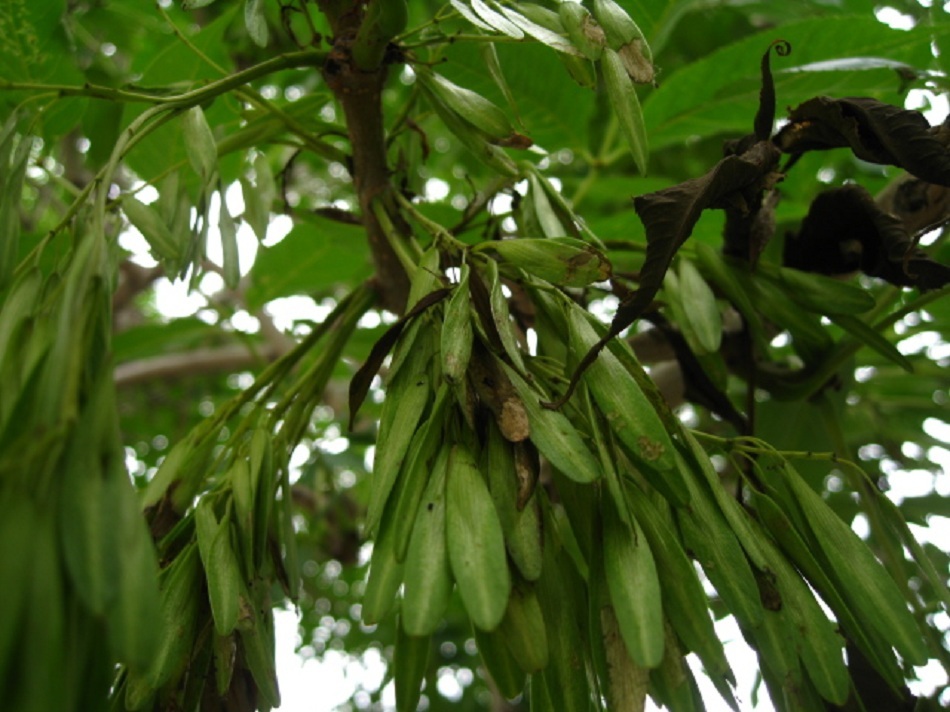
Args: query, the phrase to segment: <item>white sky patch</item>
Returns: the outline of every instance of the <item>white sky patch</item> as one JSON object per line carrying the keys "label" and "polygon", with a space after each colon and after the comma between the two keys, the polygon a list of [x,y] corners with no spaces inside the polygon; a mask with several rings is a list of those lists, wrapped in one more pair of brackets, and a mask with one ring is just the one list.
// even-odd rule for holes
{"label": "white sky patch", "polygon": [[943,122],[950,113],[950,101],[946,95],[935,93],[927,89],[910,89],[905,100],[905,108],[912,109],[922,109],[925,117],[931,125],[937,125]]}
{"label": "white sky patch", "polygon": [[158,263],[151,255],[149,245],[147,241],[144,237],[136,228],[130,226],[118,236],[118,243],[120,247],[130,253],[132,261],[136,264],[145,267],[155,267]]}
{"label": "white sky patch", "polygon": [[171,282],[166,277],[155,282],[155,301],[157,310],[168,319],[180,318],[194,315],[200,310],[207,306],[207,299],[201,292],[191,291],[187,280],[178,280]]}
{"label": "white sky patch", "polygon": [[440,695],[452,701],[456,701],[460,700],[464,692],[462,687],[452,669],[447,667],[444,667],[439,670],[436,685]]}
{"label": "white sky patch", "polygon": [[284,239],[294,226],[292,218],[286,215],[277,215],[272,217],[268,226],[266,239],[261,243],[267,247],[275,245]]}
{"label": "white sky patch", "polygon": [[[258,249],[259,244],[257,239],[249,225],[243,221],[238,225],[237,234],[238,257],[241,276],[247,274],[254,262]],[[209,214],[210,226],[206,253],[209,260],[219,266],[223,266],[222,246],[219,227],[220,202],[220,194],[216,192],[211,198]],[[235,191],[229,189],[226,193],[225,200],[229,213],[233,216],[239,216],[243,211],[243,199],[237,190],[237,201],[232,197]],[[272,230],[269,228],[268,238]]]}
{"label": "white sky patch", "polygon": [[535,356],[537,355],[538,337],[536,330],[528,328],[525,335],[528,351],[530,355]]}
{"label": "white sky patch", "polygon": [[875,15],[877,19],[893,29],[908,30],[912,29],[915,23],[913,17],[902,13],[894,7],[883,7],[875,10]]}
{"label": "white sky patch", "polygon": [[495,215],[510,213],[512,206],[512,199],[510,195],[502,194],[496,194],[489,203],[489,212]]}
{"label": "white sky patch", "polygon": [[899,352],[905,355],[915,354],[940,342],[939,334],[935,332],[921,332],[900,341],[897,345]]}
{"label": "white sky patch", "polygon": [[946,686],[948,681],[948,672],[938,660],[933,659],[928,662],[926,666],[914,668],[919,681],[908,686],[915,695],[931,696],[936,692],[937,688]]}
{"label": "white sky patch", "polygon": [[249,334],[257,333],[260,329],[260,323],[258,319],[244,310],[238,310],[229,319],[230,323],[236,331]]}
{"label": "white sky patch", "polygon": [[950,444],[950,423],[934,418],[926,418],[923,424],[924,431],[930,436],[943,442]]}
{"label": "white sky patch", "polygon": [[329,305],[316,303],[311,297],[303,296],[291,296],[273,300],[268,303],[266,310],[271,316],[277,328],[289,332],[295,321],[311,321],[317,323],[324,321],[332,311],[333,307]]}
{"label": "white sky patch", "polygon": [[332,712],[349,700],[357,690],[358,677],[354,674],[355,670],[349,667],[350,659],[338,651],[329,650],[319,659],[304,659],[296,654],[295,649],[299,635],[297,614],[290,610],[275,610],[275,659],[282,699],[281,712]]}
{"label": "white sky patch", "polygon": [[376,328],[382,324],[382,318],[379,312],[373,311],[367,311],[360,319],[358,323],[358,328],[371,329]]}
{"label": "white sky patch", "polygon": [[449,195],[450,187],[448,183],[438,178],[429,178],[424,185],[424,196],[427,201],[436,202],[442,201]]}
{"label": "white sky patch", "polygon": [[596,318],[605,323],[609,323],[613,318],[619,305],[619,299],[613,295],[606,295],[601,299],[592,301],[589,306],[589,310]]}

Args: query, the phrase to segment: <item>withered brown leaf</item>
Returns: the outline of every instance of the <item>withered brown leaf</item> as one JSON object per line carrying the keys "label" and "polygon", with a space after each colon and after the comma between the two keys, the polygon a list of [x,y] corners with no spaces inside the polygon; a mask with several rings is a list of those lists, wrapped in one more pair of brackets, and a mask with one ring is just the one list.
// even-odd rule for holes
{"label": "withered brown leaf", "polygon": [[869,162],[901,167],[913,175],[930,183],[950,186],[950,151],[938,137],[937,132],[919,112],[886,104],[872,98],[860,97],[836,99],[820,95],[803,103],[790,112],[790,122],[780,130],[773,140],[782,151],[793,154],[840,147],[850,147],[855,156]]}
{"label": "withered brown leaf", "polygon": [[663,278],[675,254],[691,234],[704,209],[723,209],[745,215],[753,214],[761,203],[763,193],[774,185],[780,153],[769,141],[758,141],[741,155],[726,156],[706,174],[659,191],[636,197],[634,201],[636,211],[646,228],[647,246],[646,259],[640,273],[639,288],[619,307],[614,322],[621,324],[620,331],[642,314],[662,285]]}
{"label": "withered brown leaf", "polygon": [[645,261],[640,272],[638,288],[622,300],[605,336],[591,348],[577,366],[564,396],[549,407],[557,407],[570,397],[581,375],[609,341],[633,323],[651,304],[676,253],[691,234],[704,209],[725,209],[730,216],[731,232],[725,236],[728,245],[742,244],[751,258],[760,248],[753,244],[753,234],[757,213],[764,207],[770,210],[771,202],[764,201],[764,196],[782,176],[776,171],[781,153],[769,138],[774,114],[775,96],[769,58],[773,48],[782,56],[790,52],[788,43],[780,40],[771,44],[764,54],[761,65],[762,89],[753,133],[727,146],[727,155],[703,176],[634,199],[635,210],[646,228],[647,247]]}
{"label": "withered brown leaf", "polygon": [[919,249],[901,220],[883,211],[864,187],[852,184],[822,192],[816,197],[797,234],[788,234],[785,245],[784,264],[793,268],[827,274],[846,274],[859,270],[898,286],[913,286],[925,291],[939,288],[950,283],[950,267],[931,260],[925,252]]}

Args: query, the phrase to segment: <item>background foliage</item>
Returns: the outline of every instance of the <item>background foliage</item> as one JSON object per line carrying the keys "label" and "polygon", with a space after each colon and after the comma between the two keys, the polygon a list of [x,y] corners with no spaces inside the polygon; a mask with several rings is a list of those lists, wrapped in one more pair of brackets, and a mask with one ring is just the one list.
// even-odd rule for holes
{"label": "background foliage", "polygon": [[[302,654],[381,652],[406,708],[420,679],[429,708],[598,706],[633,710],[646,692],[678,710],[702,706],[679,654],[694,650],[726,699],[732,696],[714,641],[694,640],[676,619],[670,561],[696,558],[712,617],[736,616],[759,655],[764,682],[778,709],[912,705],[903,686],[925,662],[947,667],[947,545],[915,541],[908,528],[949,517],[946,495],[949,303],[945,287],[924,293],[862,275],[835,284],[782,277],[782,248],[822,189],[857,183],[881,199],[903,173],[839,150],[805,153],[778,187],[774,234],[756,271],[721,260],[723,212],[703,212],[650,309],[651,333],[638,323],[612,353],[623,382],[647,391],[643,419],[660,424],[694,505],[657,486],[657,476],[589,406],[604,408],[606,371],[593,372],[565,412],[607,479],[578,485],[544,446],[534,504],[544,522],[544,576],[535,584],[512,566],[517,584],[547,618],[550,665],[511,703],[525,678],[514,634],[472,633],[473,604],[453,594],[431,637],[410,638],[377,602],[372,625],[363,609],[374,529],[386,500],[370,468],[399,372],[387,360],[380,379],[363,371],[368,399],[352,414],[346,388],[405,305],[410,277],[416,298],[459,281],[463,253],[473,281],[503,276],[515,331],[536,339],[525,373],[559,394],[591,341],[568,333],[579,304],[606,322],[638,280],[648,241],[631,199],[699,177],[723,158],[723,142],[749,134],[760,102],[760,59],[775,39],[787,41],[793,53],[771,59],[780,124],[789,108],[816,96],[866,96],[898,106],[946,99],[950,21],[940,2],[891,1],[886,12],[862,0],[773,2],[619,1],[649,43],[658,74],[620,104],[603,67],[573,47],[555,3],[412,2],[397,35],[359,35],[361,74],[383,81],[376,120],[347,97],[351,57],[335,39],[361,19],[344,0],[133,2],[114,0],[12,0],[0,5],[0,375],[0,610],[0,699],[15,710],[84,709],[117,708],[250,709],[277,705],[271,607],[297,606]],[[607,530],[653,547],[667,617],[665,657],[651,675],[626,633],[660,609],[634,611],[612,632],[600,604],[626,617],[616,589],[632,582]],[[541,260],[506,257],[496,242],[512,237],[583,239],[587,273],[543,271]],[[433,350],[432,392],[442,379],[449,300],[408,321],[402,352]],[[481,412],[473,429],[464,395],[443,386],[450,400],[446,438],[488,451],[494,421]],[[378,118],[386,140],[375,155],[379,195],[370,194],[358,149]],[[462,308],[476,342],[512,364],[476,305]],[[814,603],[804,579],[833,611],[849,646],[826,620],[795,618]],[[523,37],[491,16],[506,9],[550,30]],[[638,530],[654,505],[675,553]],[[929,228],[947,221],[945,188],[931,185]],[[194,290],[186,313],[168,311],[171,280]],[[930,258],[947,265],[950,250],[941,230],[923,239]],[[859,530],[884,567],[861,558],[865,551],[836,527],[843,521]],[[806,538],[817,565],[776,532],[786,526]],[[923,483],[911,497],[880,497],[897,481]],[[947,676],[920,704],[926,709],[947,703]],[[732,575],[753,577],[754,601],[730,588]],[[428,397],[416,420],[436,419],[436,396]],[[380,701],[382,685],[356,696],[359,706]],[[657,397],[632,354],[648,367],[666,400]],[[792,520],[767,520],[772,497]],[[438,691],[445,675],[461,683],[449,697]],[[652,335],[670,323],[674,332],[651,350]],[[567,619],[577,628],[555,640]],[[879,617],[864,614],[886,598]]]}

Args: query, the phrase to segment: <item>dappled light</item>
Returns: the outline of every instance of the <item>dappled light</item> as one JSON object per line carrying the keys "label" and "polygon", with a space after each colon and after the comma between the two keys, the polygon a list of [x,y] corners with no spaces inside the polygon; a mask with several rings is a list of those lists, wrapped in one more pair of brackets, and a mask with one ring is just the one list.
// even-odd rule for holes
{"label": "dappled light", "polygon": [[498,712],[934,710],[950,705],[950,239],[950,3],[934,0],[767,3],[606,0],[60,0],[0,6],[0,601],[0,707],[18,712],[177,712],[494,710]]}

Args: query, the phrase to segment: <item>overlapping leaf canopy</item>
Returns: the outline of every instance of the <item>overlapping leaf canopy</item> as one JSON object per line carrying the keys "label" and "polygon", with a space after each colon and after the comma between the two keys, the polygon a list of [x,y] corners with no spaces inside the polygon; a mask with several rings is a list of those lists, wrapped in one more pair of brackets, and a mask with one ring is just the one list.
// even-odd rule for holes
{"label": "overlapping leaf canopy", "polygon": [[[489,698],[530,709],[636,709],[646,697],[677,711],[749,700],[749,684],[712,623],[730,616],[757,655],[761,681],[778,710],[808,710],[843,704],[895,709],[909,703],[916,665],[947,665],[947,551],[910,531],[948,510],[938,483],[947,464],[948,206],[948,132],[904,105],[946,95],[950,24],[937,3],[893,2],[910,29],[893,29],[861,1],[715,5],[686,2],[220,0],[143,4],[104,0],[7,1],[0,9],[0,562],[6,625],[0,626],[0,696],[11,709],[272,709],[282,697],[274,660],[273,608],[297,606],[305,655],[382,653],[399,709],[483,708]],[[175,279],[197,307],[172,314],[166,297]],[[352,704],[391,699],[382,684],[365,682]],[[914,686],[925,709],[948,694]]]}

